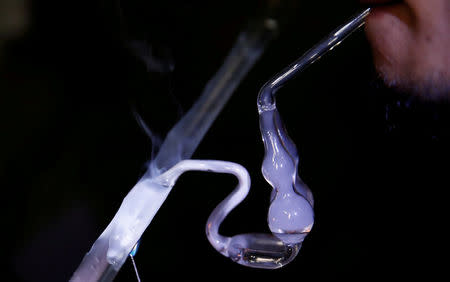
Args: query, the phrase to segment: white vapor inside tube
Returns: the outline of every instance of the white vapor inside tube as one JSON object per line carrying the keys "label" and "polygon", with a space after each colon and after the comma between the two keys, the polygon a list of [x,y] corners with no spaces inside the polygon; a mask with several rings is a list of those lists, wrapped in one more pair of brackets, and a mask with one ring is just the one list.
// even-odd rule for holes
{"label": "white vapor inside tube", "polygon": [[[165,178],[164,173],[182,161],[190,158],[213,122],[241,81],[261,55],[268,42],[274,37],[276,30],[276,21],[267,19],[258,21],[240,34],[235,44],[218,71],[205,87],[200,97],[186,114],[170,131],[165,138],[155,159],[150,162],[147,172],[130,191],[124,199],[119,209],[112,220],[90,249],[73,275],[70,281],[111,281],[126,260],[129,254],[166,199],[174,184]],[[201,166],[198,170],[203,170]]]}

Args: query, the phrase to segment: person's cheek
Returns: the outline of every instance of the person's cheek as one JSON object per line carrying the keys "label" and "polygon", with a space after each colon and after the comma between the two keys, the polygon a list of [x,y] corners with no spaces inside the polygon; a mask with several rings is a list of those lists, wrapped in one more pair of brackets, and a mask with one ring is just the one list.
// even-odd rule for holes
{"label": "person's cheek", "polygon": [[415,32],[416,47],[414,56],[417,58],[418,62],[416,69],[417,73],[423,76],[425,72],[430,73],[434,72],[447,73],[450,80],[450,69],[449,71],[450,59],[450,1],[446,0],[430,0],[425,3],[422,1],[415,1],[411,6],[415,13],[417,18],[417,24]]}
{"label": "person's cheek", "polygon": [[410,72],[411,64],[410,60],[415,42],[413,37],[414,33],[414,19],[408,6],[404,4],[395,5],[375,8],[367,20],[366,31],[367,37],[371,45],[375,66],[382,76],[392,83],[404,79],[405,74]]}

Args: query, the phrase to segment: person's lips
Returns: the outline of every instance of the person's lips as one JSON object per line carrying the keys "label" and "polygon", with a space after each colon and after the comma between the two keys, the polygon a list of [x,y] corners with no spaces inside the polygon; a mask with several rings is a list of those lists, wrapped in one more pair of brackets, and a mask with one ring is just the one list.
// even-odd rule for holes
{"label": "person's lips", "polygon": [[370,7],[372,7],[370,18],[379,17],[383,17],[387,14],[393,15],[395,17],[405,22],[410,22],[409,14],[406,10],[409,6],[406,1],[400,0],[360,0],[361,3],[366,4]]}
{"label": "person's lips", "polygon": [[376,17],[379,14],[383,14],[388,13],[396,15],[398,15],[402,12],[399,10],[403,9],[407,5],[405,0],[360,0],[362,4],[372,8],[371,15],[372,17]]}

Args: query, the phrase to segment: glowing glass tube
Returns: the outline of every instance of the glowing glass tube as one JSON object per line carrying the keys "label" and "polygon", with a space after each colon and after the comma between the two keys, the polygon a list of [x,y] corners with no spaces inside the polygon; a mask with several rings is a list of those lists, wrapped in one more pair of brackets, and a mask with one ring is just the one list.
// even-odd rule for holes
{"label": "glowing glass tube", "polygon": [[139,239],[171,191],[172,186],[166,186],[155,180],[163,173],[178,164],[181,160],[190,158],[207,131],[238,85],[263,52],[268,42],[275,36],[277,28],[276,22],[270,19],[264,19],[251,23],[245,30],[240,33],[237,41],[234,45],[221,67],[205,87],[200,97],[188,112],[170,131],[164,140],[155,159],[151,161],[147,172],[131,190],[124,199],[118,211],[108,226],[92,246],[73,275],[70,281],[111,281],[115,276]]}
{"label": "glowing glass tube", "polygon": [[320,58],[339,44],[349,35],[363,25],[365,17],[369,14],[370,9],[366,9],[352,18],[342,26],[338,28],[284,70],[275,76],[262,87],[258,96],[257,103],[260,120],[260,129],[265,148],[265,154],[262,166],[262,173],[267,182],[273,187],[271,202],[268,213],[268,224],[272,234],[243,234],[234,236],[230,238],[221,236],[217,232],[219,226],[229,211],[229,207],[236,204],[229,198],[225,199],[213,212],[208,219],[207,228],[208,239],[218,251],[236,262],[247,266],[259,268],[279,268],[293,260],[298,253],[304,239],[311,229],[314,222],[313,197],[311,192],[298,175],[298,164],[299,158],[295,144],[289,137],[276,107],[275,93],[284,84]]}

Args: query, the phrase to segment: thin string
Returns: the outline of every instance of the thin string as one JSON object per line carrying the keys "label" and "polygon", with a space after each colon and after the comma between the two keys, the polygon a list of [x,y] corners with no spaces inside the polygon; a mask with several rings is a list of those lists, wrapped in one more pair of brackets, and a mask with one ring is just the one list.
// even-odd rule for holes
{"label": "thin string", "polygon": [[138,282],[141,282],[140,276],[139,276],[137,268],[135,262],[133,255],[130,254],[129,256],[130,256],[135,272],[137,279]]}

